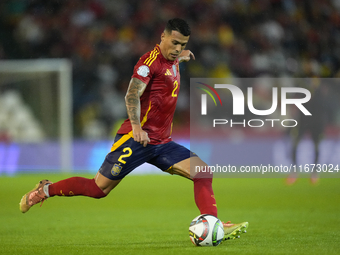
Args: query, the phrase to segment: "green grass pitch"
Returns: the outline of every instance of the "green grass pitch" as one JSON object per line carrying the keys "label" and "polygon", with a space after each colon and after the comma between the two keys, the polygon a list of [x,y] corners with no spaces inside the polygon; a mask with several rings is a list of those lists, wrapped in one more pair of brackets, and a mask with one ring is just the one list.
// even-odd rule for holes
{"label": "green grass pitch", "polygon": [[[192,219],[200,214],[193,200],[193,184],[186,179],[176,176],[160,175],[128,176],[106,198],[98,200],[84,197],[54,197],[45,201],[42,207],[35,206],[25,214],[20,213],[18,204],[23,194],[32,189],[39,180],[47,178],[54,182],[70,176],[58,174],[34,174],[10,177],[0,176],[0,254],[163,254],[245,254],[340,254],[340,179],[322,179],[318,186],[311,186],[308,179],[299,179],[297,183],[290,187],[284,186],[284,179],[215,179],[213,184],[219,211],[219,218],[223,221],[230,220],[234,222],[249,221],[248,233],[242,235],[240,239],[225,242],[216,247],[196,247],[189,241],[188,226]],[[82,175],[86,177],[93,177],[89,175]]]}

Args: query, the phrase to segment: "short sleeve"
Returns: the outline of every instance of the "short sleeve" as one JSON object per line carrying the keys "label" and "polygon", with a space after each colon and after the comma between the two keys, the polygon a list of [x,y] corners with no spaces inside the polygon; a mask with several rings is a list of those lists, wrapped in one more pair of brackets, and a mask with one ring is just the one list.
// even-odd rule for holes
{"label": "short sleeve", "polygon": [[152,64],[151,66],[144,64],[144,58],[142,57],[137,63],[134,68],[132,78],[136,78],[145,83],[146,84],[148,84],[152,77],[154,72]]}

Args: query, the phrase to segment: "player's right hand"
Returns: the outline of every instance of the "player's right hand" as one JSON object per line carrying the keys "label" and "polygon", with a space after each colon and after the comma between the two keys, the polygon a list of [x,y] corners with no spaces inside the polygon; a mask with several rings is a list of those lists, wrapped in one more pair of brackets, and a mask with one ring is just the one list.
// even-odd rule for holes
{"label": "player's right hand", "polygon": [[136,142],[138,142],[144,146],[142,147],[146,147],[147,145],[150,141],[149,136],[148,138],[148,133],[144,131],[141,127],[137,126],[138,127],[134,126],[133,129],[133,137]]}

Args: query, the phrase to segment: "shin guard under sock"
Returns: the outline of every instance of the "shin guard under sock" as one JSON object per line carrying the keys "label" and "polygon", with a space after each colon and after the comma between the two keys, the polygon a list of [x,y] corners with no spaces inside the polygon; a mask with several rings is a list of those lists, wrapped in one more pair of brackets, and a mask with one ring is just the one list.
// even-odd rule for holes
{"label": "shin guard under sock", "polygon": [[195,177],[194,179],[193,177],[194,187],[194,195],[196,204],[199,209],[201,214],[208,214],[213,215],[217,218],[217,209],[216,202],[213,191],[212,186],[212,179],[211,177],[205,178]]}
{"label": "shin guard under sock", "polygon": [[48,186],[49,195],[50,197],[55,196],[78,196],[80,195],[95,198],[101,198],[106,196],[106,195],[96,184],[94,179],[89,179],[81,177],[72,177],[52,184]]}

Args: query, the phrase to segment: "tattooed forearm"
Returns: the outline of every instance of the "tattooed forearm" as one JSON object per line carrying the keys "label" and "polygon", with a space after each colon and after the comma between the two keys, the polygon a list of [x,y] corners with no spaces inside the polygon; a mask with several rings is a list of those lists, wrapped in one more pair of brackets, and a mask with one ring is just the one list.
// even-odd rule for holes
{"label": "tattooed forearm", "polygon": [[127,110],[127,111],[130,121],[132,125],[140,125],[140,97],[143,93],[146,87],[146,84],[135,78],[132,78],[130,82],[129,86],[125,99]]}

